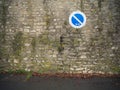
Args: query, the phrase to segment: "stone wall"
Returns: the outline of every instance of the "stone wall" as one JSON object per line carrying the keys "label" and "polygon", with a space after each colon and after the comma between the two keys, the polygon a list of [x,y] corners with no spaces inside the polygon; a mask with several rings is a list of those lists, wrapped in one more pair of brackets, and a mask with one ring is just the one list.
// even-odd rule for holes
{"label": "stone wall", "polygon": [[[120,30],[119,22],[120,18],[120,12],[119,8],[120,8],[119,0],[0,0],[0,66],[1,70],[20,70],[33,71],[43,73],[47,73],[51,72],[54,73],[58,72],[59,73],[120,73]],[[68,20],[69,16],[72,12],[78,10],[79,10],[85,13],[87,17],[87,21],[86,26],[81,29],[75,29],[70,26]]]}

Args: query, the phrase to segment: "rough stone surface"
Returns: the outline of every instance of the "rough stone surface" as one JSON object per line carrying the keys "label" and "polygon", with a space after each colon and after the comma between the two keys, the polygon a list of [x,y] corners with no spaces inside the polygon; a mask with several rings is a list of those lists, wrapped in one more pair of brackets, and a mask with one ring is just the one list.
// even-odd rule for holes
{"label": "rough stone surface", "polygon": [[[13,70],[17,70],[36,71],[42,73],[46,72],[50,72],[57,73],[55,72],[68,73],[120,73],[120,8],[120,0],[0,0],[0,69],[7,70],[11,69]],[[71,13],[77,10],[79,10],[85,13],[87,17],[87,21],[86,26],[81,29],[75,29],[70,26],[68,22],[68,18]]]}

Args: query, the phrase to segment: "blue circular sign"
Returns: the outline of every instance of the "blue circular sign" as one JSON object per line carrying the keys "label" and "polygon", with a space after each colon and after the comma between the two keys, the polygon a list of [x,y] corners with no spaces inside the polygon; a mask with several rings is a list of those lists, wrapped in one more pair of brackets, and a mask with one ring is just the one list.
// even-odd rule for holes
{"label": "blue circular sign", "polygon": [[74,28],[83,28],[81,27],[85,26],[86,22],[86,17],[84,13],[79,11],[76,11],[74,12],[70,15],[69,20],[70,25]]}

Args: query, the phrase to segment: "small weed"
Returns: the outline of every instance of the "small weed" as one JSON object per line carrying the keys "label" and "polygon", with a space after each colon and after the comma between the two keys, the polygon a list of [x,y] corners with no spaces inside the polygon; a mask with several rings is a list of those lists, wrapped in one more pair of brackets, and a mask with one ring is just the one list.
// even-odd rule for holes
{"label": "small weed", "polygon": [[41,69],[37,72],[41,74],[44,72],[43,69]]}
{"label": "small weed", "polygon": [[26,81],[30,79],[32,76],[32,72],[28,72],[26,77]]}
{"label": "small weed", "polygon": [[20,74],[26,74],[27,72],[27,71],[20,69],[22,70],[16,70],[15,73]]}

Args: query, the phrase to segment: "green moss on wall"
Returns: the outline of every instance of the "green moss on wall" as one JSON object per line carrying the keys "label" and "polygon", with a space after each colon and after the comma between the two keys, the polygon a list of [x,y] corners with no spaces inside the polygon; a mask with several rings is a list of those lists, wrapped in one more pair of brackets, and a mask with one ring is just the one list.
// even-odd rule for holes
{"label": "green moss on wall", "polygon": [[6,57],[6,52],[7,54],[5,46],[6,42],[5,38],[6,34],[6,32],[5,31],[1,31],[0,34],[0,59],[2,59]]}
{"label": "green moss on wall", "polygon": [[36,37],[33,37],[32,40],[31,44],[32,46],[32,52],[35,52],[36,46]]}
{"label": "green moss on wall", "polygon": [[48,32],[44,32],[43,34],[38,37],[39,43],[42,44],[47,45],[52,48],[56,48],[55,49],[59,51],[57,52],[61,52],[63,49],[63,45],[64,47],[63,42],[62,44],[59,40],[55,40],[49,39],[48,35],[50,34]]}
{"label": "green moss on wall", "polygon": [[50,15],[46,14],[45,18],[46,22],[47,30],[50,24]]}
{"label": "green moss on wall", "polygon": [[57,49],[60,54],[64,49],[63,45],[61,44],[59,44],[58,47],[58,49]]}
{"label": "green moss on wall", "polygon": [[48,37],[48,32],[45,32],[37,38],[39,38],[39,43],[44,44],[49,44],[50,42],[49,38]]}
{"label": "green moss on wall", "polygon": [[81,0],[80,7],[82,12],[84,9],[84,0]]}
{"label": "green moss on wall", "polygon": [[[9,56],[7,52],[7,49],[5,48],[6,44],[6,25],[7,19],[9,19],[7,15],[8,13],[8,8],[10,4],[11,3],[7,0],[3,0],[1,1],[0,10],[0,59],[4,59],[2,58],[7,59],[8,59],[8,55]],[[6,4],[7,4],[7,5],[6,6]]]}
{"label": "green moss on wall", "polygon": [[64,21],[64,25],[68,25],[68,22],[66,21]]}
{"label": "green moss on wall", "polygon": [[112,71],[116,73],[119,73],[120,75],[120,67],[116,66],[112,67],[111,66]]}
{"label": "green moss on wall", "polygon": [[104,2],[104,0],[98,0],[98,7],[101,12],[102,5],[102,2]]}
{"label": "green moss on wall", "polygon": [[16,33],[14,37],[14,39],[12,43],[12,47],[14,56],[17,58],[19,58],[21,56],[21,52],[24,45],[23,33],[19,31],[19,32]]}
{"label": "green moss on wall", "polygon": [[58,71],[57,66],[53,65],[53,63],[51,62],[44,62],[43,61],[42,66],[38,71],[38,73],[53,73],[57,71]]}

